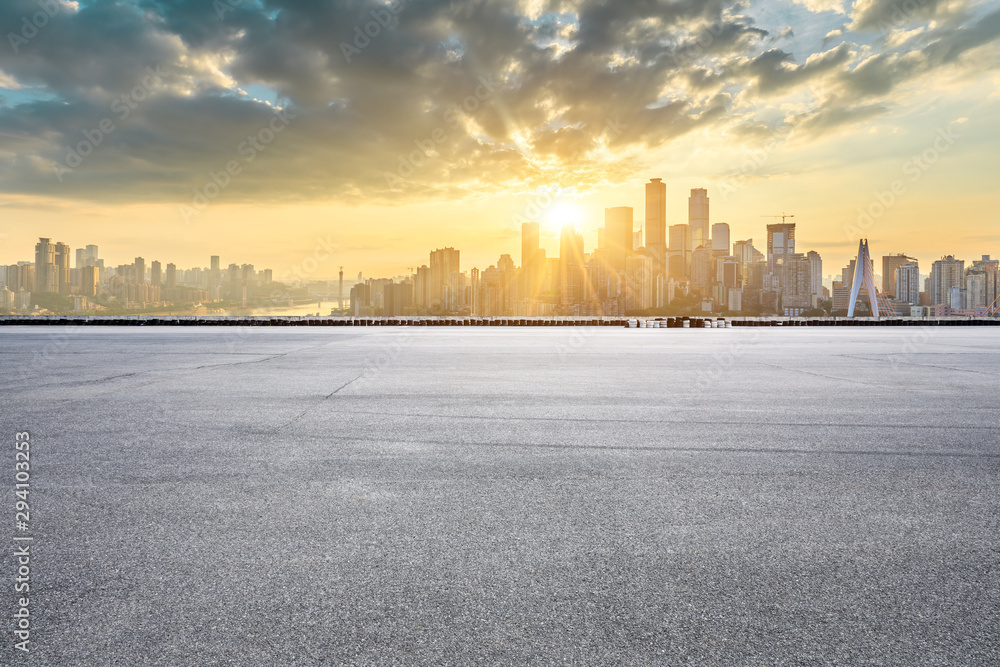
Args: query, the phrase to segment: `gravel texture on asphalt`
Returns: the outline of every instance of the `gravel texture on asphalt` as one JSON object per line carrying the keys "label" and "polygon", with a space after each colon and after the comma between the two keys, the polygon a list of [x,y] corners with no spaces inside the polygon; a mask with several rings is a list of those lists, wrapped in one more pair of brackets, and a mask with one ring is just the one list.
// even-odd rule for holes
{"label": "gravel texture on asphalt", "polygon": [[[1000,665],[1000,349],[997,330],[970,328],[643,330],[611,329],[206,329],[7,327],[0,331],[0,433],[5,443],[0,474],[7,537],[0,558],[0,606],[5,612],[0,664],[69,665],[573,664],[578,665]],[[31,437],[31,653],[23,655],[14,646],[14,433]]]}

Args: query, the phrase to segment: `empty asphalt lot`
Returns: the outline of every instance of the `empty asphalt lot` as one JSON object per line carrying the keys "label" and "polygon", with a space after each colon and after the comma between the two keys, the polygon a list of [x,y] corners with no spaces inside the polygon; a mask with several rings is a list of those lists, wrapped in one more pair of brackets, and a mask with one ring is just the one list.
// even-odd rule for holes
{"label": "empty asphalt lot", "polygon": [[[0,467],[4,532],[0,572],[0,605],[6,610],[0,664],[75,665],[561,664],[766,665],[1000,665],[1000,340],[995,329],[963,328],[653,330],[597,329],[205,329],[6,327],[0,329],[0,420],[5,445]],[[14,436],[31,433],[31,653],[15,650]]]}

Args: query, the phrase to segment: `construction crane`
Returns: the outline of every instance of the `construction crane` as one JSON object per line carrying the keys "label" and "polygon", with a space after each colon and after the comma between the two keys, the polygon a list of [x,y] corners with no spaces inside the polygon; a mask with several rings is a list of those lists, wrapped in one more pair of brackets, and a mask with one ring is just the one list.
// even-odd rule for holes
{"label": "construction crane", "polygon": [[780,217],[784,225],[786,218],[793,218],[796,216],[793,214],[787,214],[783,212],[782,214],[778,215],[764,215],[760,217],[763,217],[776,219]]}

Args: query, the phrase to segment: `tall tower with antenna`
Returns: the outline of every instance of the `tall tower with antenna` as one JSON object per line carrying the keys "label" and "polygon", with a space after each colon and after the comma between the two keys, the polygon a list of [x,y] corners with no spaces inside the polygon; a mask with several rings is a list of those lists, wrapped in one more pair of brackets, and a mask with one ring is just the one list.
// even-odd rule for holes
{"label": "tall tower with antenna", "polygon": [[343,311],[343,287],[344,273],[343,266],[341,266],[339,272],[338,302],[338,311]]}

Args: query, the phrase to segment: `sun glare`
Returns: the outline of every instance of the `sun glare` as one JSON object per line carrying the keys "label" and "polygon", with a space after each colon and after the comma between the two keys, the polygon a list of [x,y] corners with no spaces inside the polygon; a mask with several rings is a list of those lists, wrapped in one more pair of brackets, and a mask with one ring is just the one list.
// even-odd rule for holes
{"label": "sun glare", "polygon": [[584,212],[581,206],[575,202],[567,200],[557,200],[545,213],[543,223],[548,229],[554,232],[558,232],[566,225],[571,224],[579,228],[584,221]]}

